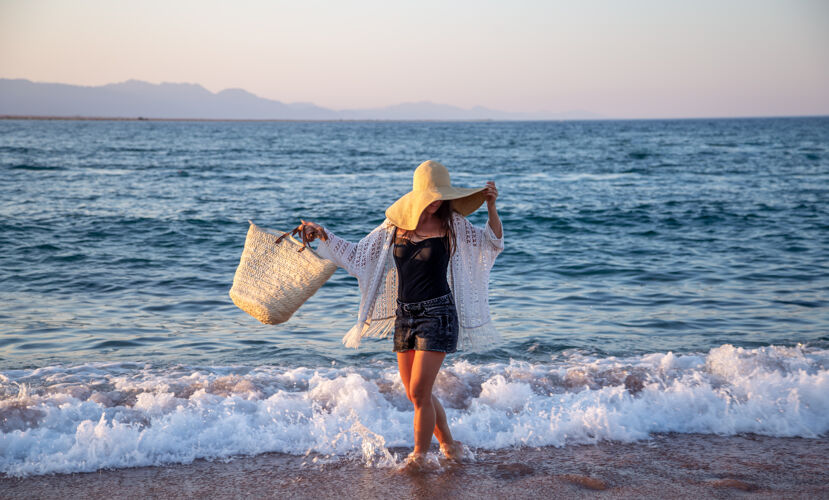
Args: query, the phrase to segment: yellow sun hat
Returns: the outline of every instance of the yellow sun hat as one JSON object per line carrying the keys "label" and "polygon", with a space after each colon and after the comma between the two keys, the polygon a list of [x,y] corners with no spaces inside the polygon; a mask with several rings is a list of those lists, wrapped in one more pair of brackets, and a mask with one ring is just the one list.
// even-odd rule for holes
{"label": "yellow sun hat", "polygon": [[443,165],[435,161],[429,160],[420,164],[415,170],[413,177],[413,190],[401,197],[386,209],[385,215],[394,225],[404,230],[412,230],[416,229],[420,216],[425,208],[431,203],[438,200],[451,200],[451,207],[462,215],[467,216],[479,208],[486,200],[485,187],[477,188],[465,188],[455,187],[451,185],[448,169]]}

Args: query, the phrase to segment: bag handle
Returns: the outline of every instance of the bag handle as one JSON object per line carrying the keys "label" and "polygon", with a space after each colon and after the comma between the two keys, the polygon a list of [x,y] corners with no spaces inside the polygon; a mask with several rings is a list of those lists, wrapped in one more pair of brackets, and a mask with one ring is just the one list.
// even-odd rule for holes
{"label": "bag handle", "polygon": [[297,233],[301,233],[302,245],[297,251],[302,252],[307,246],[310,242],[307,238],[307,236],[304,231],[301,230],[303,224],[300,224],[290,232],[286,232],[277,238],[275,245],[278,244],[289,234],[293,236],[297,234]]}

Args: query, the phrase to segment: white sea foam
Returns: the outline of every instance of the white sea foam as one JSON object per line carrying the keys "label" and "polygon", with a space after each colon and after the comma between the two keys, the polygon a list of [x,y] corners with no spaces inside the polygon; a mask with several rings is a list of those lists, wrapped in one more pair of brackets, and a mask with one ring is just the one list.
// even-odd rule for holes
{"label": "white sea foam", "polygon": [[[215,367],[154,367],[149,365],[100,363],[68,367],[58,366],[0,373],[0,472],[13,476],[189,462],[199,458],[216,458],[275,451],[300,455],[312,452],[333,457],[362,457],[369,466],[390,466],[401,460],[389,447],[412,447],[412,409],[404,394],[395,366],[388,364],[341,368]],[[574,352],[561,353],[545,363],[522,362],[474,364],[466,361],[448,362],[437,381],[436,392],[446,408],[455,436],[474,448],[493,449],[514,446],[566,445],[604,440],[634,441],[658,432],[733,434],[741,433],[812,438],[829,433],[829,351],[799,347],[768,347],[746,349],[725,345],[700,355],[651,354],[626,358],[597,358]]]}

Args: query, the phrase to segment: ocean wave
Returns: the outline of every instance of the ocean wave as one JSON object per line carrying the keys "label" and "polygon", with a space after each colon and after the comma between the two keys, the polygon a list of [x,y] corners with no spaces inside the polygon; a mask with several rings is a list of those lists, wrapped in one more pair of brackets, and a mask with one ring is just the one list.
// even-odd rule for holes
{"label": "ocean wave", "polygon": [[[152,465],[273,452],[302,455],[311,452],[339,456],[363,456],[367,464],[385,463],[392,459],[387,447],[412,447],[412,412],[393,364],[377,364],[341,367],[158,366],[133,363],[97,363],[0,372],[0,473],[21,476]],[[553,355],[548,362],[473,363],[463,360],[447,363],[436,382],[435,391],[445,406],[455,437],[475,448],[492,449],[520,446],[562,446],[611,440],[626,442],[647,439],[650,434],[667,432],[729,435],[752,433],[769,436],[815,438],[829,432],[829,349],[769,346],[750,349],[724,345],[705,353],[678,355],[669,352],[627,357],[597,357],[573,350]]]}

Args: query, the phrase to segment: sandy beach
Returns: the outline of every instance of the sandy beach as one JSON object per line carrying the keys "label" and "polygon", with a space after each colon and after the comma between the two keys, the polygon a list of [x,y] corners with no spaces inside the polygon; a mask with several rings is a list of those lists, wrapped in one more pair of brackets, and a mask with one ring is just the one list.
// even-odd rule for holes
{"label": "sandy beach", "polygon": [[[630,444],[608,443],[593,445],[478,451],[474,462],[455,465],[445,464],[435,471],[414,474],[397,471],[394,467],[368,467],[358,459],[332,459],[274,454],[235,458],[228,461],[198,461],[185,465],[107,470],[91,473],[51,475],[0,479],[0,497],[7,498],[480,498],[741,498],[829,498],[829,439],[773,438],[750,435],[733,437],[667,434],[642,442]],[[401,457],[406,449],[391,449]]]}

